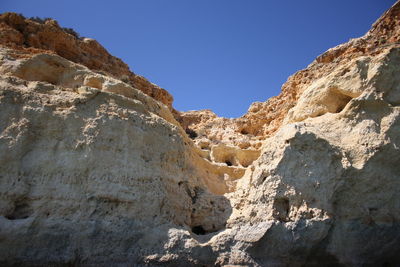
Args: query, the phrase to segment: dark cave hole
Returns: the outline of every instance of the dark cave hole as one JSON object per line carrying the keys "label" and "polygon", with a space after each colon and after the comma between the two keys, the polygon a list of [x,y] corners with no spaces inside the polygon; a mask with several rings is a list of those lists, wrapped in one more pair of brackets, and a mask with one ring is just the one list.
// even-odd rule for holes
{"label": "dark cave hole", "polygon": [[186,134],[190,137],[188,138],[194,139],[199,136],[198,135],[194,130],[193,130],[189,128],[186,128],[185,133],[186,131]]}
{"label": "dark cave hole", "polygon": [[196,226],[192,227],[192,232],[197,235],[205,235],[206,233],[206,232],[202,226],[200,225],[198,226]]}
{"label": "dark cave hole", "polygon": [[228,165],[226,166],[232,166],[233,165],[231,161],[227,160],[224,162]]}
{"label": "dark cave hole", "polygon": [[248,134],[248,131],[246,129],[242,129],[240,132],[241,134],[246,135]]}

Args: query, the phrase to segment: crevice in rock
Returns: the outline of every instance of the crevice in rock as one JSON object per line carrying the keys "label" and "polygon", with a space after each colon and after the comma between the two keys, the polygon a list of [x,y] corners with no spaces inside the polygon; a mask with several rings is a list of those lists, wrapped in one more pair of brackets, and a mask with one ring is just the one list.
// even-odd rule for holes
{"label": "crevice in rock", "polygon": [[190,197],[192,201],[192,204],[195,204],[199,196],[203,191],[204,190],[198,187],[195,187],[193,191],[194,192],[190,194]]}
{"label": "crevice in rock", "polygon": [[274,211],[273,212],[273,217],[278,220],[282,222],[286,222],[289,221],[289,216],[290,206],[289,199],[286,197],[280,197],[275,199],[273,206]]}
{"label": "crevice in rock", "polygon": [[5,215],[5,219],[6,218],[9,220],[13,220],[26,219],[30,217],[33,213],[33,210],[27,200],[21,200],[16,202],[13,211],[8,214]]}

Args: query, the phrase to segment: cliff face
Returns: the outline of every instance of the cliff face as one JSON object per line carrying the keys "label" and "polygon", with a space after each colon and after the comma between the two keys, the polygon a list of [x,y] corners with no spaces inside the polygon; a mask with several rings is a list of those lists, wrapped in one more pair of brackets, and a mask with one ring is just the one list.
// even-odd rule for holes
{"label": "cliff face", "polygon": [[[70,36],[52,20],[40,24],[10,13],[1,15],[0,87],[0,261],[2,265],[154,266],[158,265],[175,266],[311,266],[315,265],[348,266],[395,266],[400,264],[400,64],[399,26],[400,2],[396,4],[380,18],[366,35],[329,50],[309,65],[289,78],[282,88],[282,94],[263,103],[254,103],[243,117],[236,119],[219,118],[209,110],[178,113],[172,109],[169,102],[150,94],[138,85],[137,78],[122,62],[95,48],[100,46],[93,40],[87,41]],[[72,40],[76,54],[63,53],[51,36],[43,33],[49,30]],[[96,46],[83,53],[86,42]]]}
{"label": "cliff face", "polygon": [[53,53],[71,61],[85,66],[92,70],[126,82],[157,100],[172,108],[173,97],[167,91],[148,81],[144,77],[134,74],[124,62],[108,53],[96,40],[88,38],[79,38],[77,34],[71,29],[61,28],[55,20],[49,19],[44,20],[36,19],[27,19],[15,13],[5,13],[0,16],[0,43],[4,46],[14,49],[13,56],[20,58],[25,58],[42,53]]}
{"label": "cliff face", "polygon": [[[293,114],[294,110],[290,111],[291,113],[289,121],[283,122],[288,113],[298,102],[303,93],[307,89],[318,80],[324,77],[338,67],[343,66],[355,59],[364,56],[370,56],[374,57],[385,51],[385,48],[392,46],[397,46],[400,40],[400,22],[398,18],[400,11],[398,6],[396,4],[390,9],[372,26],[371,30],[362,37],[350,40],[349,42],[330,49],[320,56],[305,69],[299,71],[290,77],[282,87],[282,91],[278,96],[270,98],[265,102],[255,102],[249,108],[247,113],[240,118],[234,119],[226,119],[222,120],[214,116],[212,119],[208,114],[204,116],[202,111],[184,112],[180,114],[185,122],[184,126],[199,131],[200,135],[204,135],[207,139],[232,145],[238,145],[244,142],[240,139],[249,139],[250,146],[257,148],[259,144],[258,140],[263,140],[271,136],[284,124],[295,121],[300,121],[310,117],[318,116],[328,112],[336,112],[336,105],[330,106],[324,104],[320,105],[319,110],[309,114]],[[224,128],[229,128],[233,131],[225,137],[224,134]],[[345,98],[342,103],[345,104],[346,100]]]}

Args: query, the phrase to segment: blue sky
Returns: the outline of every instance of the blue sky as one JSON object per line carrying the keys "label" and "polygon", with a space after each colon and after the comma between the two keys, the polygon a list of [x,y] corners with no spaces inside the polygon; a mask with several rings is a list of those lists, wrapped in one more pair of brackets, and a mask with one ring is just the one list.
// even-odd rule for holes
{"label": "blue sky", "polygon": [[296,1],[238,0],[147,0],[106,1],[80,0],[59,1],[38,0],[0,0],[0,12],[11,11],[21,13],[26,16],[52,17],[57,20],[61,26],[73,28],[82,36],[97,39],[111,54],[120,58],[129,65],[132,71],[143,76],[169,91],[174,97],[174,107],[180,111],[206,109],[211,109],[220,116],[229,117],[238,117],[244,114],[252,102],[265,100],[279,94],[281,86],[291,74],[307,66],[320,54],[332,47],[364,34],[381,14],[393,4],[396,0],[338,0],[324,1],[318,0]]}

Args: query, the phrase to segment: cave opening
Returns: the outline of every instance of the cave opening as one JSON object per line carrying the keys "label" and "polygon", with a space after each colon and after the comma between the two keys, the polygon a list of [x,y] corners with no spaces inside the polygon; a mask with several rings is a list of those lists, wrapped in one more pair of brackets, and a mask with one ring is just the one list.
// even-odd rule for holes
{"label": "cave opening", "polygon": [[225,162],[227,166],[232,166],[233,165],[231,161],[230,160],[226,160]]}
{"label": "cave opening", "polygon": [[205,235],[206,233],[206,232],[202,226],[200,225],[192,227],[192,232],[197,235]]}

